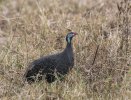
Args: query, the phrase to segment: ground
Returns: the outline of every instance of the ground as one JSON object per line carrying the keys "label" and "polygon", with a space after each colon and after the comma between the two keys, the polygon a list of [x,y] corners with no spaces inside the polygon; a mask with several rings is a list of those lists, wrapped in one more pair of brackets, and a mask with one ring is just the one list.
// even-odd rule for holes
{"label": "ground", "polygon": [[[130,36],[131,30],[131,0],[0,0],[0,99],[3,100],[70,100],[130,100],[131,98],[131,34]],[[66,45],[65,37],[68,31],[71,30],[77,32],[78,34],[73,40],[73,45],[75,57],[75,65],[73,69],[65,78],[62,82],[58,80],[53,83],[54,84],[49,84],[44,80],[40,82],[37,82],[31,85],[23,82],[23,75],[29,63],[38,58],[45,55],[52,54],[62,51]]]}

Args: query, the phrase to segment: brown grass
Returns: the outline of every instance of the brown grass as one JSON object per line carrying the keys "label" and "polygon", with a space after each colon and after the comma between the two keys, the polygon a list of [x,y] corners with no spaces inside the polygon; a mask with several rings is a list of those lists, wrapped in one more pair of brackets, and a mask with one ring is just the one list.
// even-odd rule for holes
{"label": "brown grass", "polygon": [[[74,0],[7,0],[1,0],[0,3],[0,99],[3,100],[70,100],[127,100],[131,99],[131,34],[131,4],[130,0]],[[44,55],[52,54],[63,50],[66,44],[65,40],[65,36],[69,28],[74,31],[76,31],[79,35],[73,39],[73,43],[75,55],[75,65],[73,70],[67,75],[65,80],[62,82],[57,81],[50,85],[43,80],[42,82],[31,84],[33,85],[24,84],[23,86],[22,77],[26,68],[30,62]]]}

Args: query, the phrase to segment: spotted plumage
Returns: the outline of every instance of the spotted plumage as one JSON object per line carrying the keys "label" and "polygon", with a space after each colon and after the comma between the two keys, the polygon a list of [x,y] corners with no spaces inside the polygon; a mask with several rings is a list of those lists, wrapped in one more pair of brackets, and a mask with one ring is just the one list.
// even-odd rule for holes
{"label": "spotted plumage", "polygon": [[54,82],[57,78],[56,76],[58,76],[58,78],[60,78],[67,74],[73,67],[74,65],[74,58],[72,44],[72,39],[76,34],[75,32],[71,32],[67,34],[66,38],[67,44],[65,49],[60,53],[55,54],[53,55],[45,56],[34,61],[29,65],[24,75],[24,79],[29,83],[35,82],[36,80],[39,81],[43,79],[44,78],[46,79],[48,83],[50,83]]}

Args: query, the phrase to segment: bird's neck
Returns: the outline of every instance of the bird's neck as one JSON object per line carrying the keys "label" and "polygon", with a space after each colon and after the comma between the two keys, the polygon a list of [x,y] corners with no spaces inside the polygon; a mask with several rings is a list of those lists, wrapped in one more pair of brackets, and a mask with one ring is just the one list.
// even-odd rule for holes
{"label": "bird's neck", "polygon": [[71,49],[72,49],[72,43],[71,42],[67,42],[66,48]]}
{"label": "bird's neck", "polygon": [[73,50],[72,43],[68,43],[68,41],[65,49],[64,52],[68,59],[67,58],[68,63],[72,64],[73,56]]}
{"label": "bird's neck", "polygon": [[69,44],[68,41],[65,49],[65,52],[68,52],[68,54],[72,54],[73,52],[72,43],[70,42]]}

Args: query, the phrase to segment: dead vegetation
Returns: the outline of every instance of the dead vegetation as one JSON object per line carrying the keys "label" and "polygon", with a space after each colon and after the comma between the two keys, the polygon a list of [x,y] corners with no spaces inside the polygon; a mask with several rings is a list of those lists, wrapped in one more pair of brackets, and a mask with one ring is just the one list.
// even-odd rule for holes
{"label": "dead vegetation", "polygon": [[[86,99],[96,100],[100,99],[101,100],[127,100],[131,99],[131,44],[131,0],[93,0],[66,0],[68,1],[60,0],[1,0],[0,3],[0,99],[9,99],[16,100],[14,99],[31,100],[88,100]],[[75,59],[75,67],[72,71],[66,78],[63,82],[55,82],[50,85],[44,81],[30,85],[27,84],[23,85],[22,76],[29,62],[41,56],[60,51],[65,47],[65,36],[68,30],[70,29],[79,33],[78,37],[73,41],[74,45]]]}

